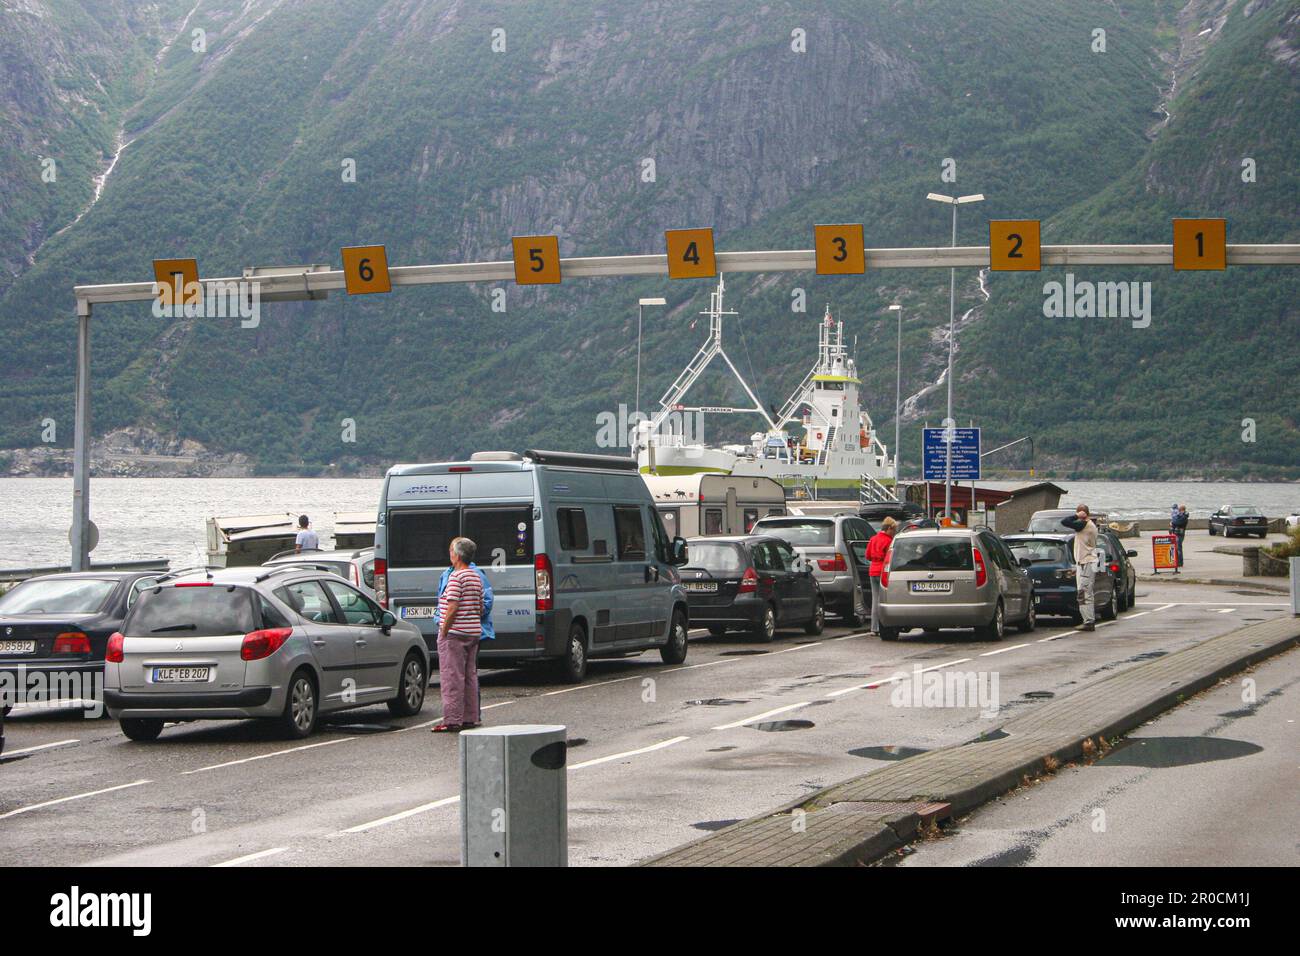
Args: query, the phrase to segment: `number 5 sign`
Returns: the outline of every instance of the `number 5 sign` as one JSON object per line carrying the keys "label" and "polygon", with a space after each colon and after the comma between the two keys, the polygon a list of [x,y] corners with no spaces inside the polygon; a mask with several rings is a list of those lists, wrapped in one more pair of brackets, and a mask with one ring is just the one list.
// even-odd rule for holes
{"label": "number 5 sign", "polygon": [[517,237],[512,238],[515,278],[517,284],[557,284],[561,282],[561,273],[558,237],[554,235]]}
{"label": "number 5 sign", "polygon": [[384,245],[371,246],[345,247],[341,249],[346,290],[349,295],[391,292],[391,284]]}

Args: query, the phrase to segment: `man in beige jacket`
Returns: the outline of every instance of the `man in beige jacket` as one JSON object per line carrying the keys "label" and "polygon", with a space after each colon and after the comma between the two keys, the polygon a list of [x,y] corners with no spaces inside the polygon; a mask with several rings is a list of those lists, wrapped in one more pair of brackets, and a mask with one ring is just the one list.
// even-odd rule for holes
{"label": "man in beige jacket", "polygon": [[1063,519],[1061,523],[1074,531],[1073,554],[1075,563],[1077,598],[1083,622],[1081,630],[1088,632],[1095,631],[1094,585],[1098,568],[1097,561],[1098,532],[1096,524],[1091,520],[1089,507],[1084,503],[1076,507],[1075,517]]}

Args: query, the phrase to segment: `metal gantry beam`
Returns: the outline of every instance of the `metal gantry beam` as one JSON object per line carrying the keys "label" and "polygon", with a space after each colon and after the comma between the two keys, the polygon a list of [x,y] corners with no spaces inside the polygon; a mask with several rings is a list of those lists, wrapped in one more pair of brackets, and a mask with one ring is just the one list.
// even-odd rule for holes
{"label": "metal gantry beam", "polygon": [[[159,295],[154,281],[75,286],[78,327],[73,513],[71,566],[75,570],[89,569],[90,542],[89,482],[90,418],[90,322],[95,304],[150,301]],[[1136,265],[1170,267],[1173,263],[1173,244],[1142,245],[1042,245],[1041,258],[1043,267]],[[990,246],[865,249],[866,274],[879,269],[990,267]],[[512,259],[486,262],[396,266],[388,269],[393,287],[514,281],[516,273]],[[199,279],[205,290],[215,284],[255,283],[263,300],[277,294],[307,296],[346,289],[343,270],[305,271]],[[668,277],[667,254],[568,258],[559,260],[563,279],[638,276]],[[716,252],[718,273],[815,272],[816,256],[814,249]],[[1227,244],[1227,265],[1300,265],[1300,244]]]}

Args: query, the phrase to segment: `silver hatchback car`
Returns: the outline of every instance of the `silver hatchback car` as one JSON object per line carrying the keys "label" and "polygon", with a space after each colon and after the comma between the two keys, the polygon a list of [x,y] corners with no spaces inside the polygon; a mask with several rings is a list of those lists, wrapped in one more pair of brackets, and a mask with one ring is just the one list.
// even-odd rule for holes
{"label": "silver hatchback car", "polygon": [[928,629],[974,628],[979,639],[1000,640],[1008,622],[1017,623],[1022,631],[1029,632],[1037,626],[1032,582],[1024,566],[997,535],[985,529],[943,528],[917,529],[900,532],[892,543],[881,580],[883,596],[879,613],[881,639],[896,640],[901,632],[916,627]]}
{"label": "silver hatchback car", "polygon": [[119,631],[108,638],[103,699],[110,716],[119,720],[124,734],[134,740],[154,740],[166,721],[257,718],[276,719],[287,736],[300,739],[312,733],[322,713],[383,703],[397,716],[412,716],[422,709],[428,683],[429,656],[418,627],[400,620],[333,573],[294,567],[248,567],[187,574],[143,591]]}
{"label": "silver hatchback car", "polygon": [[375,552],[373,547],[367,548],[339,550],[312,550],[300,552],[288,551],[278,553],[263,563],[263,567],[277,567],[289,565],[332,572],[349,581],[370,598],[375,598],[374,583]]}
{"label": "silver hatchback car", "polygon": [[867,543],[875,532],[865,520],[856,515],[841,514],[824,516],[770,516],[759,519],[749,533],[771,535],[786,541],[809,565],[824,597],[827,611],[837,615],[851,626],[857,627],[869,620],[871,595],[870,583],[861,559]]}

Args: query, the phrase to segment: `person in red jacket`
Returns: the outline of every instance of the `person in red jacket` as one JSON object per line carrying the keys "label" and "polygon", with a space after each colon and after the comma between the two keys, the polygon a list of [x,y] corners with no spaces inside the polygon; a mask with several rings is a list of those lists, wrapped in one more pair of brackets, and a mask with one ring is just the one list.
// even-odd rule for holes
{"label": "person in red jacket", "polygon": [[879,635],[879,606],[883,598],[883,592],[880,582],[880,577],[886,555],[893,541],[898,524],[893,517],[887,517],[882,521],[881,530],[870,539],[866,551],[866,555],[869,561],[869,573],[872,598],[871,625],[871,634]]}

